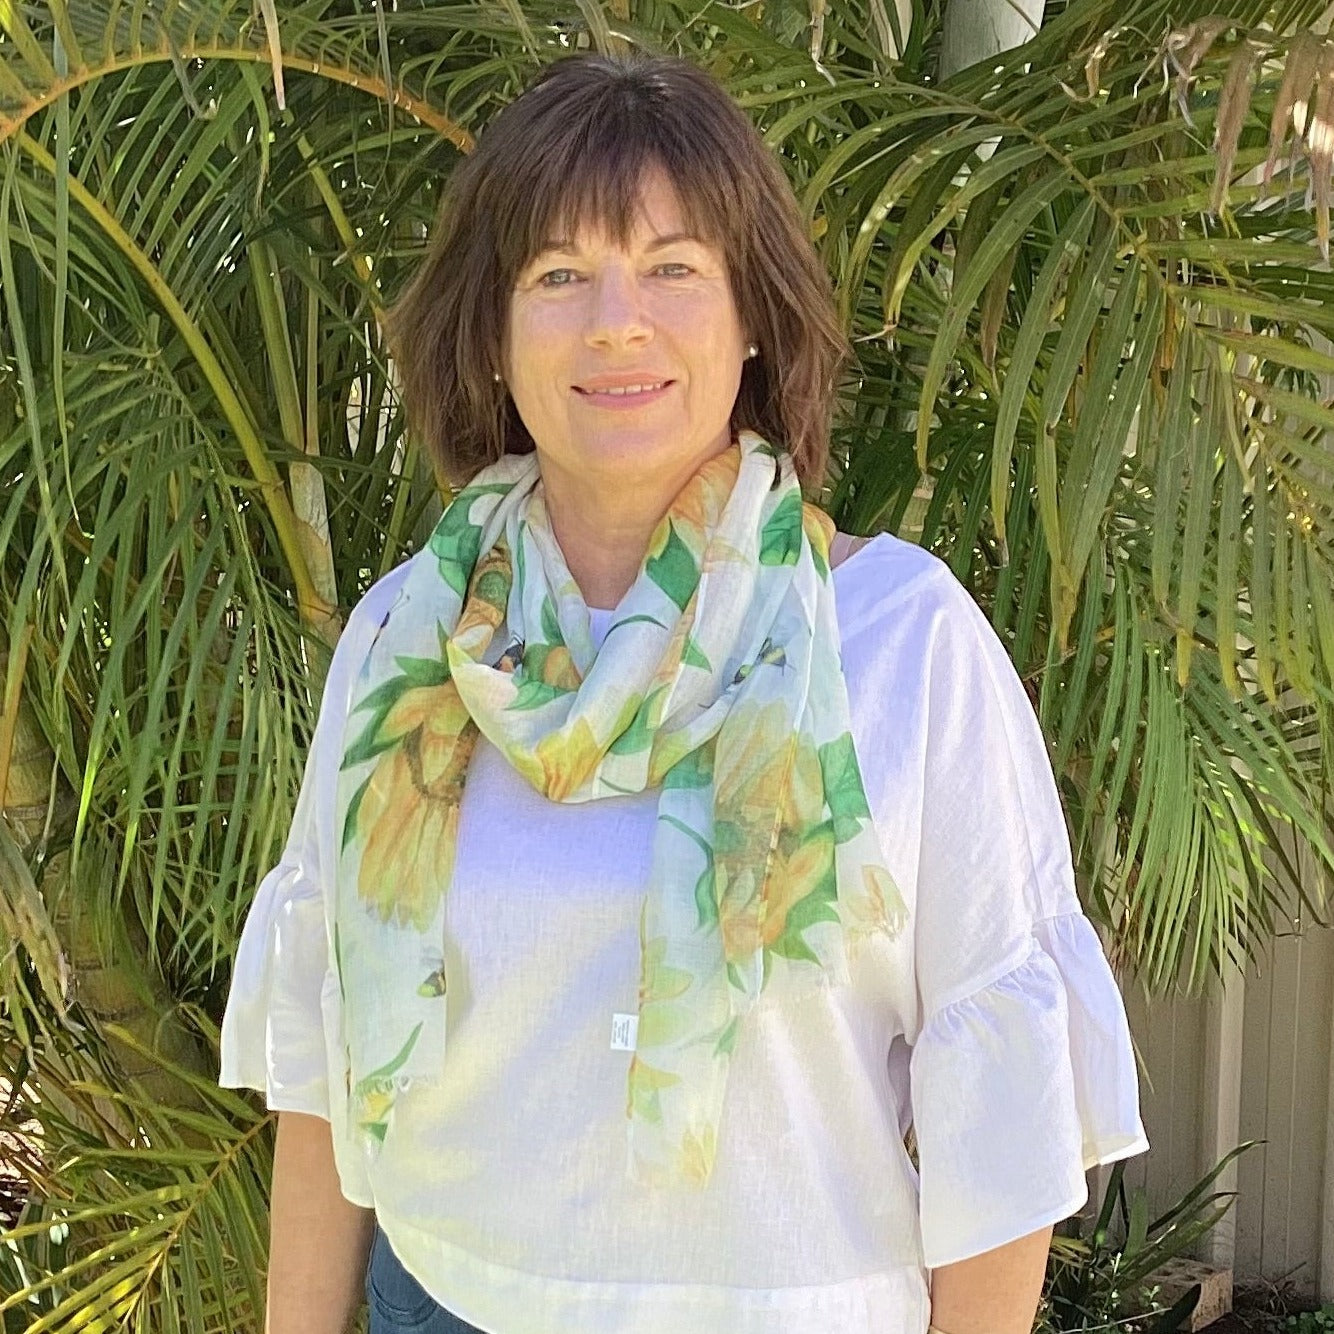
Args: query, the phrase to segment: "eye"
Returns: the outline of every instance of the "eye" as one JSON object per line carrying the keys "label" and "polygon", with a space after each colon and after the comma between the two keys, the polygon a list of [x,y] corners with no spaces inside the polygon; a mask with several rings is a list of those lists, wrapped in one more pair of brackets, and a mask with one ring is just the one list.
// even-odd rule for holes
{"label": "eye", "polygon": [[538,285],[546,287],[556,287],[570,285],[564,282],[548,282],[549,279],[555,276],[572,274],[573,270],[566,268],[562,268],[549,271],[541,276],[538,280]]}
{"label": "eye", "polygon": [[[558,268],[546,272],[537,279],[537,285],[549,289],[571,285],[576,271],[569,268]],[[655,271],[668,270],[676,270],[680,272],[666,274],[669,277],[686,277],[692,275],[695,271],[692,266],[682,262],[668,262],[657,266]],[[561,280],[563,274],[566,280]]]}

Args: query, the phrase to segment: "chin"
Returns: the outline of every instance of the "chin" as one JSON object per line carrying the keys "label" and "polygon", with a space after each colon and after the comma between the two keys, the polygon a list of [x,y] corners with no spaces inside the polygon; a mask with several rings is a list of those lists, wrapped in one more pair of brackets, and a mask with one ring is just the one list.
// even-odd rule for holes
{"label": "chin", "polygon": [[601,471],[633,471],[653,467],[671,468],[685,459],[680,443],[686,429],[655,426],[651,429],[589,432],[573,455],[583,460],[584,466]]}

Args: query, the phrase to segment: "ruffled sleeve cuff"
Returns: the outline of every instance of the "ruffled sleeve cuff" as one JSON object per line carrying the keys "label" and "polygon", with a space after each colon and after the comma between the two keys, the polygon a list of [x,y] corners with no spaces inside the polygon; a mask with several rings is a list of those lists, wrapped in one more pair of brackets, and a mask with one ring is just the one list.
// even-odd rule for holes
{"label": "ruffled sleeve cuff", "polygon": [[1149,1147],[1139,1113],[1138,1079],[1123,1002],[1095,931],[1082,912],[1070,911],[1036,922],[1027,956],[996,980],[929,1015],[912,1049],[910,1076],[920,1175],[920,1218],[924,1265],[934,1268],[976,1255],[1071,1216],[1087,1202],[1086,1169],[1143,1152]]}
{"label": "ruffled sleeve cuff", "polygon": [[269,1109],[303,1112],[331,1119],[322,993],[328,967],[326,922],[319,890],[289,864],[281,863],[260,884],[244,926],[238,948],[221,1033],[219,1084],[225,1087],[248,1087],[264,1092]]}

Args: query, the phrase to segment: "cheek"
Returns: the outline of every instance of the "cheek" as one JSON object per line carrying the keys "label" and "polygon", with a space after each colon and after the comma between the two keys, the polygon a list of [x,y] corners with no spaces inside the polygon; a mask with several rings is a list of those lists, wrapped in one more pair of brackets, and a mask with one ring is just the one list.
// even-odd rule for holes
{"label": "cheek", "polygon": [[550,359],[551,354],[558,350],[561,340],[569,336],[570,315],[555,303],[534,302],[517,306],[511,311],[509,338],[518,366]]}
{"label": "cheek", "polygon": [[688,327],[691,338],[698,345],[700,356],[709,358],[715,375],[731,375],[731,364],[740,354],[740,325],[730,301],[720,300],[716,293],[711,293],[711,300],[699,301],[698,308],[691,312]]}
{"label": "cheek", "polygon": [[690,357],[699,365],[705,367],[717,377],[731,374],[732,362],[738,355],[740,343],[739,323],[733,308],[712,294],[701,294],[693,297],[683,294],[663,315],[664,321],[668,321],[689,350]]}

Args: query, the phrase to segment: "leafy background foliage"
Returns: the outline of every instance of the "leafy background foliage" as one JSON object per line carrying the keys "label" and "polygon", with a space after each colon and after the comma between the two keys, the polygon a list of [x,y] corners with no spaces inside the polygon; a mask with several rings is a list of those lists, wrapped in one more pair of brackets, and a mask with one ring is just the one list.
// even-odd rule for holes
{"label": "leafy background foliage", "polygon": [[[285,832],[330,645],[349,606],[420,541],[442,498],[400,417],[376,315],[415,264],[444,179],[484,125],[545,63],[575,49],[636,47],[688,55],[722,79],[783,160],[838,289],[858,360],[841,396],[827,503],[845,530],[898,532],[938,551],[990,612],[1039,708],[1071,821],[1081,892],[1117,963],[1151,991],[1201,984],[1299,909],[1319,920],[1334,852],[1328,795],[1334,621],[1328,204],[1334,125],[1334,54],[1314,0],[1066,0],[1021,47],[967,63],[951,7],[934,0],[756,0],[744,5],[631,0],[476,4],[56,0],[0,6],[0,914],[12,948],[0,960],[1,1125],[34,1198],[0,1250],[0,1311],[9,1329],[260,1329],[271,1121],[254,1099],[215,1088],[217,1028],[240,921]],[[1320,879],[1301,882],[1297,847]]]}

